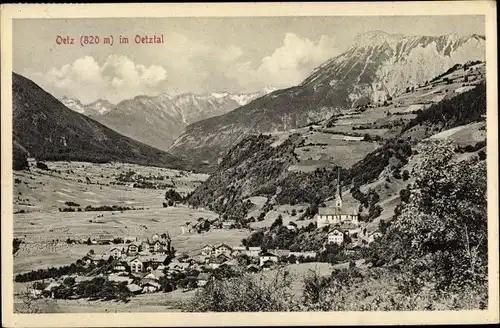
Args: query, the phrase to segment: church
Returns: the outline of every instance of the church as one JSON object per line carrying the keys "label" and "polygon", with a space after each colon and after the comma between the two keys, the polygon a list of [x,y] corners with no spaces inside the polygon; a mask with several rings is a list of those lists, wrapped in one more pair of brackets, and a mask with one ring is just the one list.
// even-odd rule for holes
{"label": "church", "polygon": [[359,223],[358,219],[359,217],[358,206],[355,204],[344,202],[342,198],[342,194],[340,182],[340,171],[337,181],[337,186],[335,198],[335,203],[333,207],[319,207],[316,216],[317,228],[322,228],[326,226],[335,225],[346,225],[359,227]]}

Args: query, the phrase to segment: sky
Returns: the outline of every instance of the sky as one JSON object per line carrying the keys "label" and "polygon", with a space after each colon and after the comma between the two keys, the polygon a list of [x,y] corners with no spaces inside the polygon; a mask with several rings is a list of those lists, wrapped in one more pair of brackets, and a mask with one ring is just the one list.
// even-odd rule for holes
{"label": "sky", "polygon": [[[66,96],[80,100],[85,104],[100,99],[106,99],[114,103],[140,95],[176,94],[190,92],[195,93],[226,92],[237,93],[254,92],[269,88],[284,88],[299,84],[316,67],[347,49],[356,35],[375,30],[401,34],[435,36],[455,33],[459,35],[484,34],[484,16],[394,16],[344,17],[338,16],[304,17],[251,17],[163,18],[19,19],[13,20],[13,67],[15,72],[31,79],[56,97]],[[156,35],[163,35],[164,44],[137,44],[133,41],[136,35]],[[83,35],[100,37],[100,44],[80,46],[78,39]],[[57,36],[74,38],[74,44],[56,44]],[[129,44],[118,44],[119,35],[129,37]],[[114,45],[103,44],[104,38],[113,35]]]}

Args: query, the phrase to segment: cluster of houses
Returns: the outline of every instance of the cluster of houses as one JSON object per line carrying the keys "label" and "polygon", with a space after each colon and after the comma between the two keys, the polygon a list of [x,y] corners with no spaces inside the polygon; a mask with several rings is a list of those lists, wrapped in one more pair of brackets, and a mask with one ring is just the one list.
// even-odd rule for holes
{"label": "cluster of houses", "polygon": [[249,257],[252,263],[247,266],[247,270],[251,272],[262,270],[269,270],[277,264],[281,258],[285,257],[288,258],[292,256],[296,258],[302,257],[309,259],[315,259],[317,256],[316,252],[292,252],[288,250],[262,250],[261,247],[253,247],[237,246],[231,247],[226,244],[222,243],[217,245],[207,245],[202,248],[200,257],[203,262],[208,264],[212,268],[216,268],[222,265],[236,265],[237,263],[236,258],[243,255]]}
{"label": "cluster of houses", "polygon": [[148,270],[155,269],[160,265],[166,262],[168,255],[171,250],[171,240],[167,232],[160,235],[155,234],[150,238],[145,239],[142,242],[134,241],[124,246],[115,246],[113,247],[103,254],[97,255],[91,252],[81,259],[87,264],[92,263],[96,264],[103,260],[111,260],[115,271],[126,271],[127,268],[130,268],[130,272],[140,273]]}

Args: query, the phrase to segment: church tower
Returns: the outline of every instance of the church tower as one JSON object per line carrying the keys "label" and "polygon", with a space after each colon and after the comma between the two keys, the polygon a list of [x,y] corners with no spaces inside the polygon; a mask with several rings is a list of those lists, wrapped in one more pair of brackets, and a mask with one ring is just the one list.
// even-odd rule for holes
{"label": "church tower", "polygon": [[336,191],[335,204],[337,210],[341,210],[342,208],[342,196],[340,180],[340,169],[338,169],[337,187]]}

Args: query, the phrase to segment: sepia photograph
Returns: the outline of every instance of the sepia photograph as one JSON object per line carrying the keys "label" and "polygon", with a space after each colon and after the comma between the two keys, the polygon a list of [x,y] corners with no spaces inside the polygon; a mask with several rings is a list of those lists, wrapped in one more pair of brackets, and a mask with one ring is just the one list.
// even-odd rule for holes
{"label": "sepia photograph", "polygon": [[[376,14],[338,14],[333,3],[329,14],[237,15],[170,15],[167,5],[163,16],[120,17],[116,14],[105,17],[45,15],[12,18],[8,30],[11,48],[6,51],[2,32],[2,53],[9,51],[9,71],[2,60],[2,148],[9,147],[9,158],[2,149],[2,190],[7,176],[12,188],[2,195],[2,245],[8,242],[10,261],[9,265],[13,314],[43,316],[49,314],[172,314],[282,312],[413,312],[495,310],[498,321],[498,294],[491,295],[491,279],[498,283],[498,263],[489,262],[498,255],[498,224],[487,221],[497,203],[497,166],[497,122],[496,81],[487,74],[496,74],[496,34],[487,31],[486,3],[494,13],[495,4],[479,1],[484,11],[461,13],[395,14],[381,10]],[[4,224],[6,212],[12,218],[8,229]]]}

